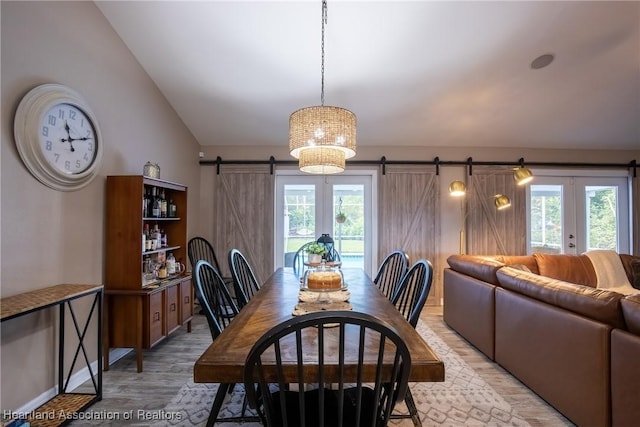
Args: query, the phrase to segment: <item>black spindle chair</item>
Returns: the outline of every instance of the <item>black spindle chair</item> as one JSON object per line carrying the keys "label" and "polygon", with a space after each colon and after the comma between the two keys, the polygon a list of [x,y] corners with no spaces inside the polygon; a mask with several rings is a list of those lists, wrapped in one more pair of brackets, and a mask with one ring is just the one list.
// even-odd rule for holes
{"label": "black spindle chair", "polygon": [[384,295],[390,300],[391,300],[394,295],[401,280],[409,267],[409,259],[407,254],[403,250],[399,249],[388,254],[383,261],[380,266],[373,281]]}
{"label": "black spindle chair", "polygon": [[[238,309],[228,291],[223,279],[215,268],[207,261],[201,260],[196,263],[194,274],[196,281],[195,291],[207,320],[212,338],[214,341],[230,323],[235,315],[238,314]],[[216,421],[256,421],[260,419],[256,417],[245,417],[243,408],[242,416],[228,419],[217,419],[218,414],[222,406],[225,395],[233,391],[235,384],[220,384],[215,396],[207,423],[207,427],[213,426]]]}
{"label": "black spindle chair", "polygon": [[[386,426],[396,403],[405,396],[411,364],[411,357],[406,344],[393,328],[383,321],[365,313],[338,311],[321,311],[292,318],[266,332],[254,345],[247,357],[244,374],[245,388],[250,405],[258,410],[265,425],[273,427],[303,426]],[[375,380],[364,383],[362,378],[364,367],[363,358],[366,342],[375,341],[378,352],[376,366],[366,366],[375,373]],[[263,360],[272,360],[275,353],[276,370],[267,376],[264,369]],[[283,364],[282,357],[285,351],[282,346],[282,342],[287,342],[286,354],[296,357],[296,365]],[[313,343],[317,357],[308,355],[312,351],[307,347],[303,355],[302,341]],[[317,384],[318,388],[310,391],[303,391],[308,383]],[[297,385],[299,392],[289,390],[289,383]],[[387,369],[383,369],[383,353],[388,362]],[[325,352],[325,348],[335,349],[330,354]],[[345,372],[349,372],[353,376],[345,379]]]}
{"label": "black spindle chair", "polygon": [[238,249],[232,249],[228,255],[228,261],[234,283],[235,292],[239,308],[242,309],[254,295],[256,293],[260,290],[260,286],[251,267],[246,258]]}
{"label": "black spindle chair", "polygon": [[[430,291],[433,277],[433,268],[430,262],[424,259],[420,259],[414,263],[403,277],[391,301],[414,328],[415,328]],[[407,391],[405,398],[405,403],[409,412],[409,415],[399,414],[393,414],[391,418],[412,418],[415,427],[422,425],[418,415],[417,409],[409,387]]]}

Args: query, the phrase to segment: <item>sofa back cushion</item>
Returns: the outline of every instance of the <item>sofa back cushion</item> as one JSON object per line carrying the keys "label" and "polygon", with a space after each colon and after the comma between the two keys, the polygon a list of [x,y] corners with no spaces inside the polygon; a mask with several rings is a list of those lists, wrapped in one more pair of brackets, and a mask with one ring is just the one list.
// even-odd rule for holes
{"label": "sofa back cushion", "polygon": [[497,286],[498,282],[496,275],[497,270],[505,265],[501,262],[497,261],[491,257],[482,257],[470,255],[451,255],[447,260],[449,265],[453,270]]}
{"label": "sofa back cushion", "polygon": [[628,331],[636,335],[640,335],[640,294],[628,296],[621,301],[623,314],[625,319]]}
{"label": "sofa back cushion", "polygon": [[505,266],[496,273],[499,283],[504,288],[570,311],[615,327],[625,328],[625,321],[622,313],[621,301],[625,296],[618,293],[567,282],[530,273]]}
{"label": "sofa back cushion", "polygon": [[634,256],[626,254],[620,254],[621,261],[623,265],[625,271],[632,286],[637,289],[640,289],[640,256]]}
{"label": "sofa back cushion", "polygon": [[551,278],[563,281],[595,288],[597,285],[597,278],[596,273],[590,260],[586,255],[574,255],[552,254],[535,253],[533,256],[536,260],[539,274]]}

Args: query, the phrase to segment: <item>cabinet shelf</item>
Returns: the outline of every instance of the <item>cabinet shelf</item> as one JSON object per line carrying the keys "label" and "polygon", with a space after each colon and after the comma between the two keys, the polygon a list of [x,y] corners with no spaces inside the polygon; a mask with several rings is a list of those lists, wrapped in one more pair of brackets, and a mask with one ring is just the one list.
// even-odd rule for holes
{"label": "cabinet shelf", "polygon": [[147,222],[158,221],[164,222],[165,221],[181,221],[181,218],[179,217],[143,217],[143,221]]}
{"label": "cabinet shelf", "polygon": [[182,246],[170,246],[166,247],[154,250],[146,251],[142,252],[142,255],[149,255],[158,253],[162,252],[166,252],[179,250]]}

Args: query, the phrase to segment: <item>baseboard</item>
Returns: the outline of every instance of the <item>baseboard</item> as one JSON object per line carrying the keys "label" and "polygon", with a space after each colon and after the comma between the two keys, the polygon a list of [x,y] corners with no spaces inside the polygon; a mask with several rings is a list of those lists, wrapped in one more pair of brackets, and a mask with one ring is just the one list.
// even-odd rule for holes
{"label": "baseboard", "polygon": [[[57,386],[55,386],[41,394],[16,410],[17,413],[30,413],[57,395]],[[72,375],[67,386],[67,393],[72,391],[90,379],[89,368],[86,367]],[[111,365],[133,350],[129,348],[117,348],[110,351],[109,355],[110,365]],[[95,374],[98,364],[96,359],[91,365],[91,369]]]}

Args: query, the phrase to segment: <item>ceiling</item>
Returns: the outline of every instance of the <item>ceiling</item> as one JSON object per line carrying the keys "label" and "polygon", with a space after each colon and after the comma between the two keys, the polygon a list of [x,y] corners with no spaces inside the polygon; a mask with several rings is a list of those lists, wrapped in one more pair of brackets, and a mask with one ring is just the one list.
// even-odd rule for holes
{"label": "ceiling", "polygon": [[[358,116],[358,146],[502,147],[590,149],[640,149],[640,2],[567,2],[351,1],[329,0],[325,40],[325,104],[348,108]],[[214,1],[109,1],[96,4],[201,145],[287,145],[289,115],[299,108],[320,104],[321,80],[321,1]],[[545,68],[532,70],[531,61],[543,54],[554,54],[555,60]]]}

